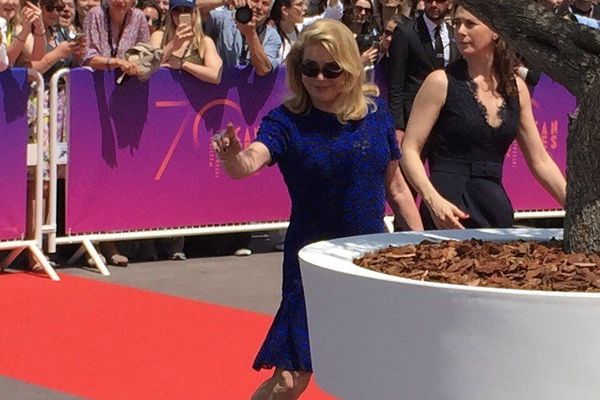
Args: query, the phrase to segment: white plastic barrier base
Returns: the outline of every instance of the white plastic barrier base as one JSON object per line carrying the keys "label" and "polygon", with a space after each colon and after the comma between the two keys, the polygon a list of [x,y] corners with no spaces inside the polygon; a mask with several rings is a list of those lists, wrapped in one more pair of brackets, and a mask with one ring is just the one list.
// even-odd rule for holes
{"label": "white plastic barrier base", "polygon": [[452,285],[409,280],[364,269],[353,264],[352,259],[366,252],[388,246],[431,240],[479,238],[489,240],[533,239],[544,240],[562,236],[562,230],[520,229],[516,230],[483,230],[388,234],[354,237],[316,243],[303,248],[299,254],[305,293],[314,373],[319,386],[345,400],[386,399],[431,400],[567,400],[600,400],[600,382],[598,375],[600,364],[600,294],[510,290]]}
{"label": "white plastic barrier base", "polygon": [[60,278],[50,264],[48,260],[39,248],[35,240],[28,241],[0,242],[0,250],[13,250],[4,258],[0,264],[0,271],[3,271],[12,264],[17,257],[21,254],[23,250],[29,250],[32,254],[34,258],[40,265],[48,276],[54,281],[60,281]]}

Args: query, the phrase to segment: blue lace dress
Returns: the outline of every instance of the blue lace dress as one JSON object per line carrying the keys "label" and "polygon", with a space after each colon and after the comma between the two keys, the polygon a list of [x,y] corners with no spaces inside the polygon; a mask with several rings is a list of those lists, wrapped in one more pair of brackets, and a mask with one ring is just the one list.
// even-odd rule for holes
{"label": "blue lace dress", "polygon": [[283,269],[282,301],[273,323],[253,365],[254,369],[277,367],[288,370],[312,372],[304,293],[299,269],[298,252],[303,246],[316,241],[348,236],[384,232],[383,220],[385,205],[385,173],[390,161],[399,158],[400,154],[396,140],[393,120],[384,102],[376,98],[377,110],[369,113],[364,119],[342,125],[333,114],[326,113],[314,108],[306,115],[293,114],[283,106],[276,107],[263,120],[256,139],[269,149],[273,164],[278,164],[290,196],[292,206],[290,222],[285,241]]}

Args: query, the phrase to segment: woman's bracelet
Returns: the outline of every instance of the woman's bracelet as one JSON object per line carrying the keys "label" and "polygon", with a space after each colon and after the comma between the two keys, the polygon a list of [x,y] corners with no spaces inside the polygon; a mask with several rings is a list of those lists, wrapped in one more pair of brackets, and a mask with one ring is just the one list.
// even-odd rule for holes
{"label": "woman's bracelet", "polygon": [[38,34],[37,32],[36,34],[35,26],[32,25],[31,28],[31,32],[32,30],[33,35],[38,36],[45,36],[46,34],[46,30],[44,29],[42,33]]}

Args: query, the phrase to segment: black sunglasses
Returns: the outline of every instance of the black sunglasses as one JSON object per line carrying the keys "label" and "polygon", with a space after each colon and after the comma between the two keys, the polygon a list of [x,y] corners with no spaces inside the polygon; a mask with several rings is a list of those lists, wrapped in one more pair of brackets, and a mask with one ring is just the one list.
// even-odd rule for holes
{"label": "black sunglasses", "polygon": [[392,36],[394,32],[392,30],[386,29],[385,28],[384,32],[383,32],[385,36]]}
{"label": "black sunglasses", "polygon": [[160,20],[157,18],[151,18],[150,16],[146,15],[145,17],[147,22],[151,24],[154,28],[158,28],[160,25]]}
{"label": "black sunglasses", "polygon": [[355,5],[354,8],[359,15],[362,11],[365,11],[366,14],[370,14],[372,11],[372,9],[370,8],[366,8],[361,6]]}
{"label": "black sunglasses", "polygon": [[335,62],[328,63],[324,64],[322,68],[314,61],[309,60],[305,60],[300,64],[299,68],[301,73],[306,76],[312,78],[318,77],[319,73],[322,73],[323,77],[329,79],[334,79],[338,77],[343,73],[343,69]]}
{"label": "black sunglasses", "polygon": [[179,14],[184,13],[189,13],[191,14],[194,10],[195,9],[191,7],[187,7],[179,6],[178,7],[174,7],[171,11],[171,13]]}
{"label": "black sunglasses", "polygon": [[59,12],[61,12],[65,9],[65,5],[63,4],[56,5],[54,4],[49,4],[44,7],[48,12],[52,12],[55,10]]}

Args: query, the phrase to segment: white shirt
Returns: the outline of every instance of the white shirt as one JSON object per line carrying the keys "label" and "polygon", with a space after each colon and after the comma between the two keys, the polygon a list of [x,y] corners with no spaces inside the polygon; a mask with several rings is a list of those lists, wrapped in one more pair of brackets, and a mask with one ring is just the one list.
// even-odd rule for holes
{"label": "white shirt", "polygon": [[[332,6],[328,5],[325,9],[323,13],[310,17],[305,17],[302,23],[296,24],[296,28],[299,33],[307,26],[320,19],[327,18],[338,20],[342,18],[344,9],[342,1],[340,0],[336,5]],[[283,62],[287,56],[293,44],[297,39],[297,35],[295,31],[287,34],[288,40],[284,40],[280,49],[280,53],[281,61]]]}
{"label": "white shirt", "polygon": [[1,37],[0,50],[0,72],[6,70],[10,66],[8,57],[7,53],[6,40],[6,21],[0,17],[0,33]]}
{"label": "white shirt", "polygon": [[[442,22],[440,26],[440,34],[443,46],[444,58],[444,65],[447,66],[449,62],[450,58],[450,40],[446,22]],[[435,49],[435,30],[438,25],[433,22],[425,15],[423,15],[426,26],[427,26],[430,38],[431,39],[433,48]]]}

